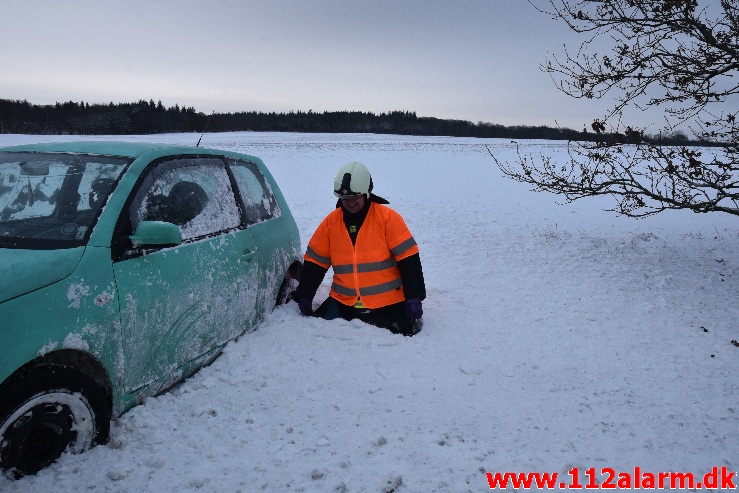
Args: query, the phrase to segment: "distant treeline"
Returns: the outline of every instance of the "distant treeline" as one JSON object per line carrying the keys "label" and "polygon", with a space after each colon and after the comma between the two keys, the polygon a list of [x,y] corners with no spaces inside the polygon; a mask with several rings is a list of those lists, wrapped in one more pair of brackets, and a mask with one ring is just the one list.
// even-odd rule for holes
{"label": "distant treeline", "polygon": [[[266,113],[258,112],[216,113],[209,115],[197,111],[191,107],[165,107],[159,102],[141,100],[133,103],[92,104],[72,101],[50,105],[36,105],[25,101],[0,99],[0,133],[42,134],[118,135],[196,132],[254,131],[259,132],[350,133],[366,133],[518,139],[574,140],[595,140],[598,136],[592,132],[542,126],[506,126],[490,123],[440,119],[431,117],[418,117],[415,112],[395,111],[379,114],[355,111]],[[668,141],[684,143],[689,140],[680,132],[670,135]]]}

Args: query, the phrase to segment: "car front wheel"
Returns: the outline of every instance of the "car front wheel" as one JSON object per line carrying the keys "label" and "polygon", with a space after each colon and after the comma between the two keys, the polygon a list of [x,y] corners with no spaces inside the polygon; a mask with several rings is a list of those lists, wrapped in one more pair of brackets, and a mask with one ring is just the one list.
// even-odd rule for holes
{"label": "car front wheel", "polygon": [[80,372],[66,366],[47,366],[35,370],[5,388],[0,396],[0,468],[14,478],[35,473],[54,462],[63,452],[79,453],[107,440],[110,427],[110,411],[103,393],[92,379]]}

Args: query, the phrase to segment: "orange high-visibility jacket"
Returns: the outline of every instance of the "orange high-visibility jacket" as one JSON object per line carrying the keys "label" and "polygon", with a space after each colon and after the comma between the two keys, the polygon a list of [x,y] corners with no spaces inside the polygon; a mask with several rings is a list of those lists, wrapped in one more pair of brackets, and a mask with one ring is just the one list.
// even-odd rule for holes
{"label": "orange high-visibility jacket", "polygon": [[337,208],[326,217],[319,226],[310,241],[304,257],[305,261],[311,261],[327,269],[333,267],[333,280],[330,296],[343,304],[353,306],[360,297],[363,306],[370,309],[378,308],[400,302],[405,300],[400,274],[396,262],[419,252],[418,246],[400,214],[386,206],[372,202],[356,238],[356,245],[353,245],[343,219],[343,212],[341,208]]}

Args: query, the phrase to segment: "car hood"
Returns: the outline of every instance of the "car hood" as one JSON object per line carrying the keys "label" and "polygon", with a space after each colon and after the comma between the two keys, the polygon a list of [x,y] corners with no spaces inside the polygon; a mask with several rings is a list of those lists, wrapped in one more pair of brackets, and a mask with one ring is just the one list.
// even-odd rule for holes
{"label": "car hood", "polygon": [[77,266],[84,251],[84,247],[65,249],[45,250],[11,249],[0,249],[0,303],[21,295],[41,288],[63,279],[72,273]]}

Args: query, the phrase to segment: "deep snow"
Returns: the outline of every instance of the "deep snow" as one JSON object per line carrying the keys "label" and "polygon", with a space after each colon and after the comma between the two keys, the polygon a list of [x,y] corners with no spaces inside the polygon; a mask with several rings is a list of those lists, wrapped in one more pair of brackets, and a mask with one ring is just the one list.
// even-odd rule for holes
{"label": "deep snow", "polygon": [[[484,148],[486,143],[498,157],[513,159],[515,149],[509,141],[421,137],[255,133],[206,134],[200,145],[241,151],[261,157],[279,182],[298,224],[304,247],[317,224],[334,206],[332,176],[343,163],[357,159],[370,167],[376,191],[404,216],[420,247],[428,291],[422,333],[409,339],[360,323],[301,318],[294,303],[275,310],[257,330],[230,344],[218,360],[169,393],[150,399],[113,423],[111,442],[80,455],[67,455],[38,475],[13,482],[0,477],[0,492],[254,492],[365,492],[479,492],[489,490],[485,472],[566,471],[608,467],[618,471],[684,471],[701,475],[715,466],[739,470],[739,349],[730,342],[739,339],[739,296],[738,219],[729,215],[670,212],[638,221],[602,211],[611,205],[605,198],[558,206],[559,196],[529,192],[527,187],[504,178]],[[87,137],[0,135],[0,145],[55,140],[91,140]],[[114,138],[194,144],[200,135],[175,134]],[[523,142],[531,152],[563,156],[564,142]],[[325,282],[315,303],[328,294]]]}

